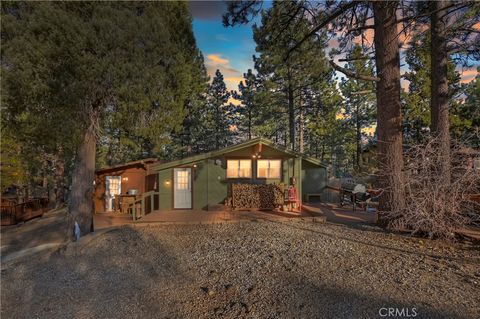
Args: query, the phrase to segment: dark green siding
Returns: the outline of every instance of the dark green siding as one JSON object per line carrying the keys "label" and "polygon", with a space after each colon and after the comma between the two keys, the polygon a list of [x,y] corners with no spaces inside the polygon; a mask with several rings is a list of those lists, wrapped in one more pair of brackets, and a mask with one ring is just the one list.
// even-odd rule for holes
{"label": "dark green siding", "polygon": [[[217,153],[216,157],[201,159],[197,157],[190,162],[186,159],[181,162],[179,166],[188,167],[192,167],[193,185],[193,209],[198,210],[213,210],[225,203],[225,199],[229,196],[230,183],[257,183],[261,184],[282,183],[289,185],[291,177],[295,176],[298,179],[296,185],[298,194],[315,193],[320,193],[326,185],[326,169],[279,150],[263,145],[261,152],[261,159],[282,159],[282,175],[280,179],[256,179],[256,160],[251,156],[256,153],[257,147],[247,147],[223,154]],[[159,170],[159,186],[160,210],[169,210],[173,209],[172,205],[173,175],[173,168],[171,167]],[[252,178],[246,179],[226,179],[226,166],[228,158],[243,158],[252,160]]]}
{"label": "dark green siding", "polygon": [[194,178],[193,183],[193,209],[203,209],[207,205],[208,201],[207,189],[206,186],[208,178],[208,171],[207,160],[203,160],[205,161],[201,161],[194,163],[198,166],[192,169]]}
{"label": "dark green siding", "polygon": [[[173,183],[172,176],[173,178],[172,169],[166,169],[159,172],[159,210],[170,210],[172,205],[172,187]],[[167,186],[167,180],[170,183]]]}
{"label": "dark green siding", "polygon": [[303,200],[306,201],[306,194],[321,194],[324,190],[327,185],[327,171],[325,168],[310,164],[310,163],[303,161],[302,174],[302,188]]}
{"label": "dark green siding", "polygon": [[203,208],[210,208],[214,209],[216,205],[224,204],[225,200],[228,195],[228,186],[226,178],[226,165],[225,161],[221,159],[221,164],[217,166],[216,159],[208,159],[208,171],[207,188],[208,202]]}

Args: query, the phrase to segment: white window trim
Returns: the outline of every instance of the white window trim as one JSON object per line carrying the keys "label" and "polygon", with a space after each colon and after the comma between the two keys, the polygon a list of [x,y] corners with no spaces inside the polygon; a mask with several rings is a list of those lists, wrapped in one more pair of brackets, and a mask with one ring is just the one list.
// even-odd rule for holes
{"label": "white window trim", "polygon": [[[237,159],[228,159],[227,157],[227,173],[226,171],[227,178],[232,179],[241,179],[252,178],[252,160],[250,159],[241,159],[243,158]],[[241,168],[240,161],[248,161],[250,164],[250,172],[249,176],[240,177],[240,170]],[[229,167],[228,166],[228,162],[231,161],[235,161],[237,164],[237,169],[236,176],[228,176]]]}
{"label": "white window trim", "polygon": [[[258,158],[256,167],[257,179],[281,179],[282,171],[282,160],[280,159],[259,159]],[[273,161],[277,161],[280,163],[279,168],[279,175],[277,176],[271,177],[270,174],[270,162]],[[267,174],[267,176],[265,177],[259,177],[259,167],[258,162],[260,161],[268,161]]]}

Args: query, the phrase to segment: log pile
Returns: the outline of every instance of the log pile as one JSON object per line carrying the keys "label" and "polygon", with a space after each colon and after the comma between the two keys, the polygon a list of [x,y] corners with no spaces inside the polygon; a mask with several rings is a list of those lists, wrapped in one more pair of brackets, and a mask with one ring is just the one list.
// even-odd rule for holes
{"label": "log pile", "polygon": [[270,184],[263,185],[259,184],[232,184],[232,203],[233,209],[273,209],[284,203],[284,194],[278,185]]}

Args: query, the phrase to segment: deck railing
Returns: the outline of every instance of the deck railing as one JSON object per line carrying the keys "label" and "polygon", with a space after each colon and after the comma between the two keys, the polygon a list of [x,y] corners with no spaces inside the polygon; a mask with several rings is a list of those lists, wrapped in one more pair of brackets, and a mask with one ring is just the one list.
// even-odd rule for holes
{"label": "deck railing", "polygon": [[130,207],[133,220],[136,220],[150,213],[155,210],[159,210],[159,193],[155,191],[150,191],[142,194],[140,198],[135,201]]}
{"label": "deck railing", "polygon": [[5,205],[1,205],[1,226],[14,225],[20,222],[28,220],[42,215],[46,210],[48,206],[48,199],[42,198],[38,198],[34,199],[28,200],[22,203],[15,204],[13,203]]}

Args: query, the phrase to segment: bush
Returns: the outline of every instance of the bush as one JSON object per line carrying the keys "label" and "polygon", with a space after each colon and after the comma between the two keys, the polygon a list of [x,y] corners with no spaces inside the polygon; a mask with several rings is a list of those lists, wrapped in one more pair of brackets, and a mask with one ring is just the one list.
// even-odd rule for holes
{"label": "bush", "polygon": [[442,166],[447,159],[439,151],[437,139],[430,138],[427,142],[411,146],[405,153],[405,167],[404,176],[406,195],[406,202],[404,207],[397,209],[393,206],[390,212],[382,212],[387,222],[387,227],[397,230],[411,230],[415,234],[419,234],[433,238],[453,238],[456,231],[470,224],[477,223],[480,219],[480,204],[474,201],[472,195],[480,193],[480,170],[474,169],[472,157],[479,156],[479,152],[463,147],[458,143],[452,141],[451,156],[451,173],[449,177],[442,173]]}

